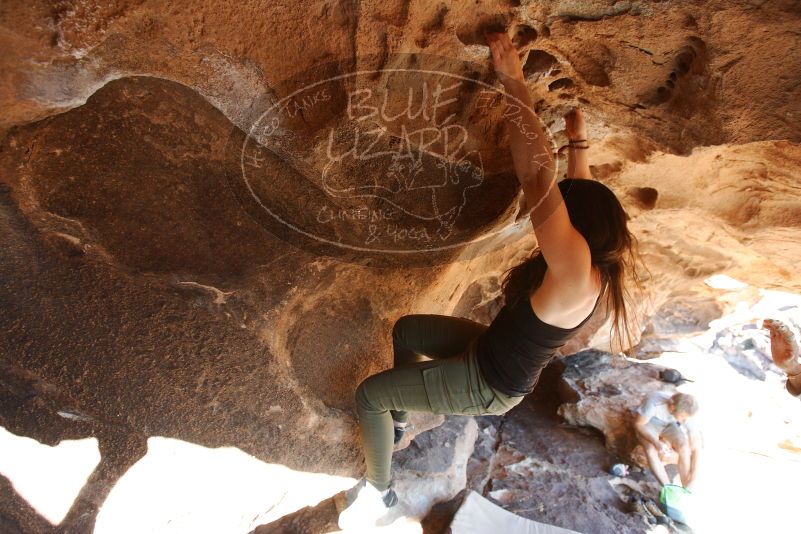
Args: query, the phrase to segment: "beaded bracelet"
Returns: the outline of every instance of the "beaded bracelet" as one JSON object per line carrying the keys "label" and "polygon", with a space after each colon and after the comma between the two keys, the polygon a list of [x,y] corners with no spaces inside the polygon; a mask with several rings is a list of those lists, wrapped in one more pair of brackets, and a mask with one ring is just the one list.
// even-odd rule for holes
{"label": "beaded bracelet", "polygon": [[574,140],[569,140],[568,145],[568,147],[576,149],[586,149],[590,147],[588,146],[577,146],[578,143],[587,143],[587,139],[578,139]]}
{"label": "beaded bracelet", "polygon": [[557,154],[561,154],[566,148],[576,149],[581,150],[589,148],[589,145],[585,146],[577,146],[576,143],[585,143],[588,141],[585,139],[580,139],[576,140],[569,140],[568,144],[561,147],[557,150]]}

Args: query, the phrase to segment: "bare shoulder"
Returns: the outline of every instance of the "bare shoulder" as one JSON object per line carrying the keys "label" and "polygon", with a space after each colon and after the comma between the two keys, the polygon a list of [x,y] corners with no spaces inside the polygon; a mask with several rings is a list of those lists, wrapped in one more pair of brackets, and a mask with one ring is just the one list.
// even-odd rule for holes
{"label": "bare shoulder", "polygon": [[531,307],[539,319],[547,323],[560,328],[572,328],[579,324],[591,313],[602,291],[600,273],[593,267],[584,279],[573,280],[568,283],[549,275],[547,269],[541,286],[530,296]]}

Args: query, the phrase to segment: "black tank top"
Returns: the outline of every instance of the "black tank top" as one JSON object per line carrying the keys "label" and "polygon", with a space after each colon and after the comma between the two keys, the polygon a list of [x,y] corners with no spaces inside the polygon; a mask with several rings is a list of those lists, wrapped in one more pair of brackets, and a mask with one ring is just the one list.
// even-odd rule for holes
{"label": "black tank top", "polygon": [[530,394],[537,384],[542,369],[550,362],[558,348],[564,345],[591,317],[600,299],[600,293],[592,311],[583,321],[573,328],[567,329],[548,324],[538,318],[531,307],[530,299],[526,296],[521,297],[513,307],[503,306],[488,328],[474,340],[477,360],[480,371],[489,385],[508,395],[519,396]]}

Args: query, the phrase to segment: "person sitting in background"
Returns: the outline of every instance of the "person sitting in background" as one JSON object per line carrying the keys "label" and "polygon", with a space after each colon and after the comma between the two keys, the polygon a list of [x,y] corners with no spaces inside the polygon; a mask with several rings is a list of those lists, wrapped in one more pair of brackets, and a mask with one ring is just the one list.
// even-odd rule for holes
{"label": "person sitting in background", "polygon": [[689,490],[696,478],[702,442],[702,437],[696,420],[692,419],[698,411],[698,403],[693,396],[683,393],[672,394],[660,391],[649,394],[638,410],[634,424],[639,443],[643,446],[651,470],[658,481],[663,486],[671,483],[660,457],[660,452],[668,453],[672,447],[678,454],[678,469],[682,486]]}

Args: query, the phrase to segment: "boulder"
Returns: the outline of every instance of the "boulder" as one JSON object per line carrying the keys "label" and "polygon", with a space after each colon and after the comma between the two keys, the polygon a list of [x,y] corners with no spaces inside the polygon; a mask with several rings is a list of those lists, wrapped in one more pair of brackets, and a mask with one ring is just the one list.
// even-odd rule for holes
{"label": "boulder", "polygon": [[446,416],[444,424],[429,431],[417,435],[409,446],[393,454],[392,473],[392,485],[399,497],[399,502],[386,519],[388,524],[400,517],[419,520],[426,516],[434,505],[442,501],[450,500],[466,486],[466,465],[472,453],[478,434],[478,428],[473,417],[463,416]]}

